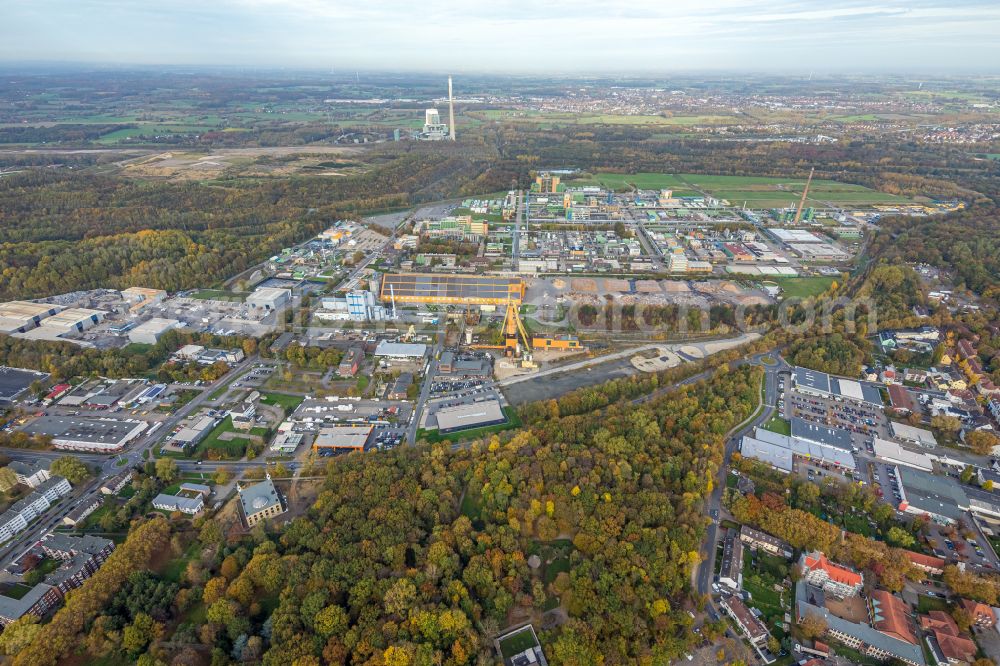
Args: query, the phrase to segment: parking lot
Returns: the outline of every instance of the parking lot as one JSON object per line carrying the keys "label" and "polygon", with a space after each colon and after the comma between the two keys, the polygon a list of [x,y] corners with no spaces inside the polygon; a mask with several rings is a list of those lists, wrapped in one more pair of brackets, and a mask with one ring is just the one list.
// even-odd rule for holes
{"label": "parking lot", "polygon": [[387,450],[400,445],[405,438],[406,428],[412,418],[413,408],[411,404],[406,402],[356,399],[349,398],[336,401],[313,399],[304,401],[290,418],[296,423],[296,432],[317,433],[322,427],[334,425],[371,425],[373,429],[364,450]]}
{"label": "parking lot", "polygon": [[857,450],[870,451],[870,442],[876,437],[889,439],[889,427],[887,419],[882,411],[872,406],[854,402],[842,401],[802,394],[795,391],[789,391],[783,394],[783,413],[786,418],[798,417],[811,421],[846,430],[852,433],[852,443]]}
{"label": "parking lot", "polygon": [[439,374],[434,380],[430,387],[431,395],[436,397],[456,393],[462,393],[480,390],[488,388],[487,384],[493,384],[487,380],[479,379],[460,380],[458,379],[447,379]]}
{"label": "parking lot", "polygon": [[439,399],[428,401],[425,407],[422,427],[430,429],[437,427],[436,413],[442,409],[492,400],[499,400],[502,405],[506,403],[491,382],[490,384],[459,392]]}
{"label": "parking lot", "polygon": [[964,562],[968,565],[989,569],[996,569],[998,563],[989,546],[981,536],[970,518],[966,521],[964,526],[944,526],[933,523],[929,526],[928,538],[935,555],[951,562]]}
{"label": "parking lot", "polygon": [[832,478],[840,483],[852,482],[860,479],[860,475],[854,473],[849,470],[841,469],[834,465],[824,464],[814,461],[807,460],[797,457],[794,462],[794,471],[804,478],[815,483],[820,484],[827,478]]}

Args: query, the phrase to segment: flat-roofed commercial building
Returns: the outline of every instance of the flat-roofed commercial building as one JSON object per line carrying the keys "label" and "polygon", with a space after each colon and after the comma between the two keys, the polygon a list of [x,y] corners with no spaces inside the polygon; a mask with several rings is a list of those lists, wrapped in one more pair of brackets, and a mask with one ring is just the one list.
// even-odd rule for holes
{"label": "flat-roofed commercial building", "polygon": [[372,425],[336,425],[321,428],[313,443],[313,449],[317,451],[363,451],[373,429]]}
{"label": "flat-roofed commercial building", "polygon": [[35,381],[43,381],[49,377],[46,373],[23,369],[0,366],[0,404],[10,403],[17,399],[27,391]]}
{"label": "flat-roofed commercial building", "polygon": [[815,423],[798,417],[792,417],[790,421],[792,437],[843,450],[848,452],[854,449],[851,433],[845,430]]}
{"label": "flat-roofed commercial building", "polygon": [[394,359],[423,359],[427,353],[427,345],[416,343],[405,343],[391,342],[383,340],[378,344],[373,356]]}
{"label": "flat-roofed commercial building", "polygon": [[444,433],[504,423],[507,419],[497,399],[446,408],[440,410],[435,413],[439,431]]}
{"label": "flat-roofed commercial building", "polygon": [[69,308],[45,319],[42,326],[53,331],[72,332],[81,332],[90,328],[103,320],[107,312],[83,308]]}
{"label": "flat-roofed commercial building", "polygon": [[504,305],[511,301],[518,306],[524,298],[526,287],[521,277],[509,277],[474,275],[448,275],[406,273],[402,274],[388,274],[383,276],[379,299],[384,302],[432,304],[485,305]]}
{"label": "flat-roofed commercial building", "polygon": [[929,472],[933,470],[933,465],[930,457],[921,453],[910,451],[901,447],[898,443],[875,437],[873,443],[873,451],[876,457],[893,464],[904,465]]}
{"label": "flat-roofed commercial building", "polygon": [[139,436],[146,429],[147,423],[128,419],[98,419],[75,417],[44,416],[35,420],[20,429],[26,433],[51,436],[55,448],[71,450],[103,452],[119,450]]}
{"label": "flat-roofed commercial building", "polygon": [[932,432],[928,430],[893,421],[890,425],[892,436],[901,441],[916,444],[925,448],[935,448],[937,444],[936,438]]}
{"label": "flat-roofed commercial building", "polygon": [[163,318],[153,318],[128,331],[128,337],[131,342],[141,344],[148,344],[152,345],[156,344],[164,333],[175,328],[180,324],[179,320]]}
{"label": "flat-roofed commercial building", "polygon": [[878,385],[868,382],[836,377],[817,371],[796,366],[793,370],[793,381],[796,390],[804,394],[841,400],[846,399],[875,405],[880,407],[884,405]]}
{"label": "flat-roofed commercial building", "polygon": [[741,454],[761,460],[784,472],[792,471],[795,457],[834,465],[844,469],[854,471],[858,466],[851,450],[810,439],[783,435],[759,427],[754,430],[753,436],[747,435],[742,438]]}
{"label": "flat-roofed commercial building", "polygon": [[64,308],[61,306],[43,303],[36,303],[28,301],[13,301],[0,304],[0,333],[23,333],[38,326],[43,319],[53,316]]}
{"label": "flat-roofed commercial building", "polygon": [[262,287],[257,289],[245,299],[246,304],[251,307],[267,311],[276,310],[289,303],[291,299],[291,290],[282,288],[270,287]]}

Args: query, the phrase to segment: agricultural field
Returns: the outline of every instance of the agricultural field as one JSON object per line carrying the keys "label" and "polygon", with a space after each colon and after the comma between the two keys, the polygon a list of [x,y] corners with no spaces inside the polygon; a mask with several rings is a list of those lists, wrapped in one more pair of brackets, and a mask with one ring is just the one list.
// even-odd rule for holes
{"label": "agricultural field", "polygon": [[586,125],[653,125],[676,126],[712,125],[724,124],[737,121],[735,117],[723,115],[669,116],[649,115],[595,114],[561,112],[547,112],[528,110],[493,109],[480,111],[470,112],[472,117],[490,121],[499,121],[503,120],[540,123],[549,126],[581,124]]}
{"label": "agricultural field", "polygon": [[[598,172],[567,181],[569,186],[585,186],[596,185],[610,189],[623,190],[634,187],[645,190],[671,189],[677,197],[707,195],[729,201],[730,205],[760,208],[786,207],[796,204],[800,198],[806,179],[791,179],[771,177],[755,177],[690,174],[674,174],[643,172],[632,174]],[[837,205],[868,205],[878,203],[903,203],[908,201],[902,197],[875,191],[863,186],[822,179],[814,179],[810,187],[809,202],[816,206]]]}

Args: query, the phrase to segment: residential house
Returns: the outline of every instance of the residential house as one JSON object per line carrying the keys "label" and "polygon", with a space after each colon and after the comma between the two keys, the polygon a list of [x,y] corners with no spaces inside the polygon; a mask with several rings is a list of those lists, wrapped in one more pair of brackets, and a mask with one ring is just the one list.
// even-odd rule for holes
{"label": "residential house", "polygon": [[966,599],[961,599],[959,603],[961,607],[969,613],[975,625],[981,627],[992,627],[996,625],[996,619],[992,609],[989,605],[979,602]]}
{"label": "residential house", "polygon": [[719,582],[734,590],[740,590],[742,586],[743,542],[739,539],[736,530],[729,529],[724,541]]}
{"label": "residential house", "polygon": [[847,567],[830,562],[822,551],[802,554],[799,563],[805,580],[814,586],[822,588],[827,593],[843,598],[857,596],[863,587],[863,578],[861,573]]}
{"label": "residential house", "polygon": [[793,553],[791,546],[786,542],[776,537],[746,525],[742,525],[740,529],[740,540],[748,547],[752,550],[762,550],[771,555],[783,557],[787,559],[791,557]]}

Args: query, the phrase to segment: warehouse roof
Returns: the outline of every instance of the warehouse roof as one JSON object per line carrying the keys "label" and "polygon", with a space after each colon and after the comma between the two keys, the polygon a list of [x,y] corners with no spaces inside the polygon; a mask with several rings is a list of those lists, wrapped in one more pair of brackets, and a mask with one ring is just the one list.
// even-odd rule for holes
{"label": "warehouse roof", "polygon": [[908,441],[912,441],[926,447],[934,447],[938,445],[935,437],[931,431],[906,424],[897,422],[889,422],[893,436]]}
{"label": "warehouse roof", "polygon": [[49,435],[56,440],[68,440],[104,444],[112,444],[120,442],[130,435],[138,427],[146,427],[143,423],[133,420],[97,419],[74,417],[43,416],[25,426],[21,429],[29,434]]}
{"label": "warehouse roof", "polygon": [[105,311],[81,308],[69,308],[49,317],[44,320],[44,327],[51,328],[69,329],[74,327],[79,323],[95,317],[102,318],[106,313]]}
{"label": "warehouse roof", "polygon": [[507,420],[503,412],[498,399],[442,409],[435,413],[439,429],[444,432],[501,423]]}
{"label": "warehouse roof", "polygon": [[363,449],[373,429],[371,425],[356,426],[352,425],[336,425],[322,428],[314,440],[314,448],[354,449],[359,450]]}
{"label": "warehouse roof", "polygon": [[375,356],[394,357],[408,357],[421,358],[425,356],[428,348],[425,344],[405,343],[397,343],[386,341],[380,341],[374,353]]}
{"label": "warehouse roof", "polygon": [[910,451],[900,446],[898,443],[876,437],[875,436],[873,444],[873,451],[876,456],[890,462],[896,463],[931,472],[933,468],[931,459],[926,455],[916,452]]}
{"label": "warehouse roof", "polygon": [[852,437],[850,432],[842,429],[822,425],[805,420],[799,417],[791,417],[791,436],[816,442],[847,451],[853,451]]}
{"label": "warehouse roof", "polygon": [[131,330],[132,334],[139,333],[160,334],[175,327],[180,323],[178,319],[157,318],[153,318],[140,324]]}
{"label": "warehouse roof", "polygon": [[519,277],[508,277],[477,275],[410,274],[388,274],[383,277],[380,298],[384,301],[390,301],[394,298],[406,301],[414,301],[494,304],[511,300],[519,304],[524,297],[525,287],[523,280]]}

